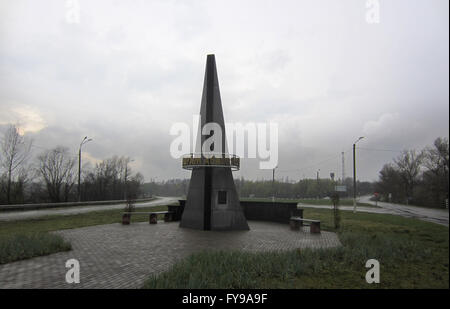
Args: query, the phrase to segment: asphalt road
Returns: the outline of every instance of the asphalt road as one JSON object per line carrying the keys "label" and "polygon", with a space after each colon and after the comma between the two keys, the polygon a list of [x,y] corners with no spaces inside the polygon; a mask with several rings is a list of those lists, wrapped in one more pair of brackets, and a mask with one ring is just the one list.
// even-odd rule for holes
{"label": "asphalt road", "polygon": [[[423,220],[445,225],[449,227],[449,209],[424,208],[426,207],[411,206],[398,204],[387,203],[383,202],[378,202],[377,206],[394,214],[406,217],[417,218]],[[376,202],[370,201],[370,196],[362,196],[359,202],[368,203],[375,205]]]}
{"label": "asphalt road", "polygon": [[[381,202],[378,202],[377,207],[368,207],[358,206],[356,211],[362,212],[399,215],[405,217],[414,218],[439,224],[449,226],[449,211],[444,209],[438,209],[404,205]],[[49,209],[22,211],[6,212],[0,213],[0,221],[8,221],[35,218],[51,215],[70,215],[102,210],[121,209],[125,207],[125,204],[117,204],[113,205],[101,205],[77,207],[73,207],[54,209]],[[159,197],[155,200],[142,203],[137,203],[134,207],[139,208],[165,205],[177,202],[177,197]],[[325,209],[331,209],[332,206],[298,204],[302,207]],[[363,196],[358,201],[375,205],[375,202],[370,201],[370,196]],[[346,211],[352,211],[354,206],[340,206],[339,209]]]}
{"label": "asphalt road", "polygon": [[[378,202],[377,205],[379,207],[368,207],[358,206],[356,211],[361,212],[388,214],[397,215],[410,218],[414,218],[439,224],[449,226],[449,210],[443,209],[428,208],[413,206],[409,206],[405,205],[388,203],[382,202]],[[298,204],[302,207],[313,208],[332,209],[332,206],[311,205],[304,204]],[[362,196],[359,200],[359,202],[364,203],[375,205],[375,202],[370,200],[370,196]],[[346,211],[353,211],[353,206],[340,206],[339,209]]]}
{"label": "asphalt road", "polygon": [[[50,215],[71,215],[85,213],[102,210],[122,209],[126,206],[123,202],[122,204],[106,205],[85,206],[79,207],[81,206],[70,207],[64,208],[50,209],[32,210],[22,211],[0,212],[0,221],[8,221],[28,219],[33,218],[37,218]],[[156,199],[151,201],[140,203],[135,203],[135,208],[139,208],[156,206],[167,205],[178,201],[177,198],[169,197],[157,197]]]}

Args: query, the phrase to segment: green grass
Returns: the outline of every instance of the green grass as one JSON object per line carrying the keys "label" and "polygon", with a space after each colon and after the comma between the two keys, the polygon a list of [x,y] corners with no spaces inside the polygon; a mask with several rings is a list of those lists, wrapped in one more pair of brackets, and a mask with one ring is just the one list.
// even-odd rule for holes
{"label": "green grass", "polygon": [[[96,225],[119,223],[121,222],[123,209],[115,209],[113,210],[108,210],[96,211],[73,215],[53,215],[30,219],[15,221],[8,221],[0,222],[0,238],[10,236],[16,234],[24,234],[42,232],[46,232],[60,230],[77,228]],[[167,210],[167,206],[157,206],[155,207],[145,207],[136,209],[136,211],[160,211]],[[132,222],[142,222],[148,220],[148,215],[142,215],[136,214],[132,216]]]}
{"label": "green grass", "polygon": [[[321,199],[299,199],[298,202],[303,204],[316,205],[333,205],[331,200]],[[339,205],[342,206],[353,206],[353,199],[340,199]],[[357,206],[374,207],[379,207],[368,203],[365,203],[357,202]]]}
{"label": "green grass", "polygon": [[[449,288],[448,266],[449,258],[449,240],[448,227],[418,220],[389,215],[361,213],[341,212],[342,228],[337,231],[343,246],[338,248],[314,250],[296,250],[284,252],[253,253],[234,251],[206,251],[192,255],[176,264],[168,271],[157,276],[149,277],[143,288],[318,288]],[[380,262],[381,284],[366,284],[365,279],[365,262],[372,257]],[[305,217],[321,220],[323,230],[333,230],[331,210],[305,209]]]}
{"label": "green grass", "polygon": [[[276,198],[275,201],[278,202],[284,203],[295,202],[310,205],[327,205],[331,206],[333,205],[331,199],[294,199]],[[270,198],[241,198],[242,201],[258,201],[269,202],[273,200]],[[341,199],[339,205],[342,206],[353,206],[353,199],[347,198],[345,199]],[[357,206],[372,207],[379,207],[368,203],[365,203],[357,202]]]}
{"label": "green grass", "polygon": [[[0,264],[53,253],[70,250],[70,244],[64,242],[60,236],[48,233],[53,231],[105,224],[120,223],[121,221],[123,209],[97,211],[74,215],[54,215],[31,219],[12,221],[0,222]],[[154,207],[139,208],[135,211],[160,211],[167,210],[167,206],[158,206]],[[132,215],[132,222],[142,222],[148,220],[148,215],[138,214]]]}
{"label": "green grass", "polygon": [[420,208],[425,208],[441,210],[448,210],[446,209],[444,204],[440,206],[438,206],[431,204],[419,205],[411,204],[411,203],[407,205],[405,201],[405,203],[400,203],[385,201],[381,201],[379,202],[387,203],[395,205],[411,207]]}
{"label": "green grass", "polygon": [[[125,204],[124,200],[119,202],[111,201],[104,201],[104,203],[100,204],[89,204],[90,202],[89,201],[81,202],[83,203],[89,203],[87,204],[77,205],[70,202],[68,204],[70,205],[61,205],[55,206],[55,204],[61,204],[59,203],[50,203],[48,204],[52,206],[50,207],[41,207],[37,209],[32,208],[30,209],[25,209],[27,210],[31,210],[52,209],[59,210],[63,209],[74,208],[86,207],[99,206],[103,206],[107,207],[108,206],[121,204]],[[154,197],[153,198],[149,198],[144,200],[138,200],[133,203],[137,204],[140,204],[149,202],[158,199]],[[18,211],[22,211],[21,210],[13,209],[10,209],[6,210],[2,210],[2,212],[9,213]],[[1,206],[15,206],[13,205],[0,205]],[[97,202],[95,201],[90,201],[93,202]],[[61,203],[64,204],[66,203]],[[31,205],[33,204],[28,204]]]}
{"label": "green grass", "polygon": [[[341,211],[341,229],[337,231],[343,247],[331,249],[260,253],[207,251],[195,254],[174,265],[169,271],[150,278],[145,284],[145,288],[348,288],[448,288],[449,236],[447,227],[427,222],[390,215],[345,212]],[[55,235],[47,233],[58,230],[121,222],[122,209],[116,209],[64,216],[50,216],[32,219],[0,223],[0,263],[71,249],[69,244],[65,243]],[[321,219],[322,229],[333,231],[333,215],[331,210],[319,209],[304,209],[305,218]],[[381,283],[369,285],[364,280],[366,270],[365,261],[370,258],[379,259],[381,266]],[[156,211],[167,210],[166,205],[156,207],[140,208],[136,211]],[[132,222],[148,221],[148,216],[135,214],[132,218]]]}
{"label": "green grass", "polygon": [[2,264],[24,259],[51,254],[56,252],[67,251],[71,250],[71,245],[58,235],[47,233],[35,233],[37,234],[25,235],[20,234],[18,235],[14,235],[7,237],[0,238],[0,264]]}

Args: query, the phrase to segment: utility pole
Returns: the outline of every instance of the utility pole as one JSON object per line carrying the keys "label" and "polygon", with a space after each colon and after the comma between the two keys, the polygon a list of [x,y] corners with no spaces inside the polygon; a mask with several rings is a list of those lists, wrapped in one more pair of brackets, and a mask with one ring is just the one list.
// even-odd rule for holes
{"label": "utility pole", "polygon": [[317,184],[318,196],[318,200],[320,197],[320,185],[319,176],[320,168],[317,172]]}
{"label": "utility pole", "polygon": [[275,168],[273,168],[272,186],[273,195],[272,196],[272,200],[274,203],[275,199]]}
{"label": "utility pole", "polygon": [[78,184],[77,191],[78,202],[80,202],[81,198],[81,181],[81,145],[80,143],[79,151],[78,174]]}
{"label": "utility pole", "polygon": [[81,149],[84,144],[90,141],[92,141],[92,139],[85,136],[81,143],[80,142],[79,150],[78,174],[78,202],[82,201],[81,200]]}
{"label": "utility pole", "polygon": [[357,141],[354,142],[353,147],[353,203],[354,209],[353,211],[355,214],[356,210],[356,155],[355,157],[356,151],[355,152],[356,147],[356,143],[365,137],[359,137]]}
{"label": "utility pole", "polygon": [[342,152],[342,185],[345,185],[345,165],[344,152]]}

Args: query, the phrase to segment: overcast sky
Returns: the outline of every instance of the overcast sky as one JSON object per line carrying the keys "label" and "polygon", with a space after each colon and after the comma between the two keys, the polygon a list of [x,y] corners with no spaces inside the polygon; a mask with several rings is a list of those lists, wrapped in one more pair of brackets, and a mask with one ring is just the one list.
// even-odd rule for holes
{"label": "overcast sky", "polygon": [[[131,165],[134,171],[141,171],[147,181],[189,177],[190,173],[181,169],[181,162],[170,156],[169,147],[174,137],[168,133],[174,122],[192,122],[192,115],[199,112],[207,53],[215,53],[224,113],[225,122],[279,122],[279,170],[276,176],[294,179],[314,177],[319,168],[321,177],[328,177],[331,171],[341,175],[341,152],[345,151],[346,176],[351,176],[351,146],[359,136],[366,136],[357,146],[368,149],[358,149],[358,179],[376,180],[382,165],[398,155],[395,151],[431,145],[436,137],[449,137],[449,0],[380,0],[379,24],[366,22],[366,0],[222,1],[114,1],[0,0],[0,128],[2,132],[8,123],[19,123],[24,134],[34,139],[34,153],[60,145],[69,147],[75,156],[82,138],[86,135],[94,139],[83,147],[84,162],[95,162],[114,155],[126,155],[135,160]],[[271,179],[271,171],[258,169],[258,160],[245,160],[235,177]],[[71,14],[79,4],[79,23]]]}

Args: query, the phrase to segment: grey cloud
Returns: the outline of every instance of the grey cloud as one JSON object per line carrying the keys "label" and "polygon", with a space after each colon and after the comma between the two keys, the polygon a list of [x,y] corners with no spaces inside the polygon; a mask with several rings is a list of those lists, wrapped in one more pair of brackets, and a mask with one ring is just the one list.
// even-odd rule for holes
{"label": "grey cloud", "polygon": [[[274,1],[219,2],[138,1],[134,2],[80,1],[81,24],[65,23],[65,5],[58,1],[17,1],[6,6],[2,3],[0,36],[0,125],[13,120],[12,109],[19,106],[37,113],[48,127],[36,133],[28,133],[42,147],[67,146],[75,153],[80,139],[87,134],[95,139],[86,149],[92,157],[102,159],[116,154],[131,156],[147,180],[154,178],[188,177],[189,173],[180,169],[180,161],[170,158],[169,147],[173,137],[169,135],[170,126],[177,121],[192,122],[192,115],[199,112],[206,53],[216,53],[225,120],[229,122],[255,122],[278,121],[280,129],[280,167],[277,175],[291,178],[314,177],[317,168],[325,178],[333,171],[340,175],[340,152],[346,151],[347,176],[351,170],[350,144],[360,135],[367,135],[360,147],[379,149],[423,148],[439,136],[448,136],[449,65],[448,58],[448,2],[443,0],[423,1],[381,1],[381,24],[366,25],[364,2],[306,1],[287,1],[281,6]],[[358,152],[359,175],[363,179],[376,179],[383,163],[390,161],[396,152],[362,150]],[[243,160],[243,170],[235,176],[271,179],[270,171],[260,171],[256,160]]]}

